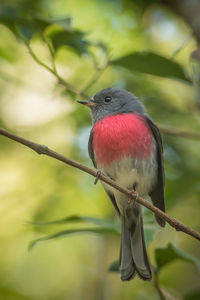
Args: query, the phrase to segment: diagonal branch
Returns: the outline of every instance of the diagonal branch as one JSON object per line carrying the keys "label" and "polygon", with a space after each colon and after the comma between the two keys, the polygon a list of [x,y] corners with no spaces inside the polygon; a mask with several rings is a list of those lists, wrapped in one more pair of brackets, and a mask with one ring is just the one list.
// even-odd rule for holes
{"label": "diagonal branch", "polygon": [[24,145],[30,148],[39,154],[43,154],[63,162],[64,163],[70,165],[83,171],[95,177],[103,181],[126,195],[130,198],[149,209],[160,217],[164,220],[170,225],[178,231],[181,231],[199,240],[200,240],[200,234],[192,229],[186,226],[178,220],[170,216],[156,207],[151,204],[139,196],[137,197],[134,192],[127,189],[127,188],[123,187],[112,180],[108,177],[98,171],[95,170],[81,164],[76,161],[70,159],[50,149],[47,146],[35,143],[31,141],[25,139],[0,128],[0,134],[6,137]]}
{"label": "diagonal branch", "polygon": [[34,52],[30,45],[25,41],[24,41],[27,48],[29,52],[29,53],[35,61],[36,63],[40,65],[54,75],[57,79],[59,84],[63,85],[66,89],[84,98],[87,98],[88,96],[87,94],[79,90],[74,86],[73,86],[63,79],[58,73],[56,67],[55,69],[55,64],[53,68],[50,67],[46,64],[40,60]]}

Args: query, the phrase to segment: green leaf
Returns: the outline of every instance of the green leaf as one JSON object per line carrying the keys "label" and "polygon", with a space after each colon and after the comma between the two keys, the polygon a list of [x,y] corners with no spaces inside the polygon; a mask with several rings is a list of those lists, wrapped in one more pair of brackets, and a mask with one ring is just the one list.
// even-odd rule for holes
{"label": "green leaf", "polygon": [[111,272],[119,272],[119,260],[115,260],[110,266],[108,270]]}
{"label": "green leaf", "polygon": [[200,290],[198,290],[196,291],[190,292],[190,293],[185,296],[184,295],[184,300],[199,300],[200,298]]}
{"label": "green leaf", "polygon": [[6,26],[7,27],[15,34],[17,33],[16,30],[16,24],[17,20],[19,23],[21,20],[19,13],[19,9],[18,11],[17,7],[11,7],[2,5],[0,8],[0,23]]}
{"label": "green leaf", "polygon": [[0,287],[0,295],[3,300],[29,300],[33,299],[28,296],[24,295],[19,292],[15,291],[12,286],[9,286],[7,287],[3,285],[4,286]]}
{"label": "green leaf", "polygon": [[27,42],[30,41],[33,36],[37,34],[43,34],[47,27],[49,27],[52,25],[56,25],[55,28],[48,33],[48,37],[51,39],[53,47],[56,51],[63,46],[67,46],[74,50],[78,54],[88,53],[88,46],[90,45],[89,41],[85,39],[85,33],[81,31],[71,29],[71,20],[69,17],[61,18],[46,18],[39,16],[35,14],[27,13],[20,9],[16,6],[2,6],[0,9],[0,22],[9,28],[18,38],[22,38],[27,40]]}
{"label": "green leaf", "polygon": [[64,29],[69,30],[70,28],[71,20],[69,17],[61,18],[45,18],[41,16],[37,16],[37,15],[33,13],[33,14],[26,12],[25,12],[18,7],[16,6],[2,6],[0,9],[0,23],[1,23],[8,27],[16,36],[20,38],[22,36],[28,41],[36,34],[40,33],[39,34],[43,33],[46,28],[51,25],[55,24],[59,26]]}
{"label": "green leaf", "polygon": [[38,24],[40,26],[41,30],[45,30],[46,28],[47,27],[54,24],[58,25],[62,28],[68,30],[70,29],[71,22],[71,18],[70,17],[54,18],[45,18],[41,16],[35,16],[34,19]]}
{"label": "green leaf", "polygon": [[[28,222],[36,226],[41,226],[60,225],[72,223],[91,223],[101,227],[93,228],[89,228],[74,229],[66,230],[50,235],[37,239],[31,242],[28,249],[32,249],[36,244],[53,239],[64,237],[70,234],[85,233],[110,234],[118,235],[119,236],[121,232],[121,228],[119,218],[114,221],[106,220],[107,219],[98,218],[87,216],[82,216],[75,215],[67,217],[58,220],[48,221],[44,221]],[[145,224],[144,228],[146,244],[148,245],[153,239],[154,234],[157,227],[151,225]]]}
{"label": "green leaf", "polygon": [[11,9],[7,9],[3,11],[1,9],[0,14],[0,23],[4,25],[10,29],[13,33],[15,35],[19,38],[22,37],[29,41],[33,36],[35,33],[39,31],[39,28],[37,23],[31,18],[27,18],[23,16],[20,16],[17,10]]}
{"label": "green leaf", "polygon": [[173,244],[169,243],[166,248],[160,248],[155,250],[155,257],[157,265],[158,270],[160,270],[165,266],[175,260],[180,259],[194,264],[198,269],[200,272],[200,260],[185,252],[179,248],[175,247]]}
{"label": "green leaf", "polygon": [[107,227],[104,227],[100,228],[86,228],[74,229],[66,230],[50,235],[42,237],[38,239],[36,239],[30,242],[29,247],[28,246],[29,251],[38,244],[41,243],[51,240],[57,239],[59,238],[63,238],[69,235],[76,234],[84,233],[101,234],[103,235],[108,234],[115,235],[119,235],[118,231],[117,231],[113,228]]}
{"label": "green leaf", "polygon": [[16,58],[17,54],[16,51],[13,51],[14,49],[10,47],[10,49],[7,45],[7,48],[0,48],[0,60],[1,58],[10,62],[14,62]]}
{"label": "green leaf", "polygon": [[19,38],[23,36],[26,40],[30,40],[35,33],[41,31],[40,24],[35,20],[34,19],[33,15],[23,12],[24,11],[17,6],[9,6],[2,5],[0,9],[0,23],[6,26],[7,27]]}
{"label": "green leaf", "polygon": [[31,224],[38,226],[43,226],[68,224],[69,223],[90,223],[104,227],[110,228],[116,230],[119,235],[121,231],[120,228],[120,223],[118,220],[112,221],[105,219],[92,217],[88,216],[84,216],[72,215],[73,216],[66,217],[58,220],[48,221],[44,221],[28,222]]}
{"label": "green leaf", "polygon": [[83,53],[88,53],[88,46],[90,45],[89,41],[85,39],[85,33],[81,31],[77,30],[55,30],[57,31],[52,31],[48,36],[50,39],[55,50],[56,51],[62,47],[67,46],[74,50],[78,55],[85,54]]}
{"label": "green leaf", "polygon": [[167,58],[152,52],[137,52],[133,53],[115,60],[111,61],[112,64],[124,67],[130,70],[131,71],[149,74],[157,76],[164,77],[174,78],[182,80],[188,80],[183,69],[181,65]]}
{"label": "green leaf", "polygon": [[156,232],[159,228],[158,226],[149,224],[144,224],[144,234],[146,246],[148,247],[151,242],[153,241],[154,237],[154,236]]}

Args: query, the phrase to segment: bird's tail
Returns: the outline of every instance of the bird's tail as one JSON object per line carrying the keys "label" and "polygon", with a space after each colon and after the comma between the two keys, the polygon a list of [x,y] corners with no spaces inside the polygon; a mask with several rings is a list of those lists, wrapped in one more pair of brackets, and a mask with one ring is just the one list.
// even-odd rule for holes
{"label": "bird's tail", "polygon": [[121,218],[122,229],[121,234],[121,239],[120,260],[120,264],[121,280],[124,281],[131,280],[135,276],[136,272],[142,280],[151,280],[152,276],[150,266],[148,260],[145,244],[144,238],[143,225],[142,214],[136,216],[138,217],[133,219],[130,224],[129,220],[125,216]]}

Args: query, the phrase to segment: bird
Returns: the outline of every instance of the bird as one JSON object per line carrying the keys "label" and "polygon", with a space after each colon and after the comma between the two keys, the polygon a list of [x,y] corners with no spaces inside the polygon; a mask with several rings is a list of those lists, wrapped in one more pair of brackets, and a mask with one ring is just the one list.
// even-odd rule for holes
{"label": "bird", "polygon": [[[92,120],[92,127],[89,138],[88,147],[88,151],[95,168],[113,180],[144,198],[149,195],[154,205],[165,212],[165,182],[163,156],[163,147],[161,135],[159,129],[149,115],[145,112],[145,108],[139,99],[132,93],[124,89],[114,87],[110,87],[97,92],[90,100],[78,101],[80,103],[90,108]],[[136,274],[143,280],[152,280],[152,275],[151,268],[147,254],[144,237],[143,222],[143,213],[141,205],[132,199],[102,181],[103,188],[110,199],[121,221],[121,240],[119,264],[119,268],[122,281],[128,281],[134,278]],[[165,221],[157,215],[155,215],[156,220],[159,225],[165,227]]]}

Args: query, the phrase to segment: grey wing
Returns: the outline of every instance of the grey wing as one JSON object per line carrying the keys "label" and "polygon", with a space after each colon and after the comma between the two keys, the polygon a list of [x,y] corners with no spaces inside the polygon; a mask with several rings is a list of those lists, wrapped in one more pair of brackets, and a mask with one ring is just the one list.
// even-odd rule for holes
{"label": "grey wing", "polygon": [[[95,155],[93,149],[93,131],[91,130],[88,143],[88,152],[91,159],[95,168],[97,168],[97,165],[95,159]],[[118,213],[119,215],[120,213],[116,203],[114,195],[109,191],[108,192],[108,188],[107,190],[104,184],[104,188],[106,192],[114,206]]]}
{"label": "grey wing", "polygon": [[95,157],[93,149],[93,130],[91,130],[88,143],[88,150],[89,156],[92,161],[95,168],[97,168],[96,164]]}
{"label": "grey wing", "polygon": [[[154,205],[160,209],[165,212],[165,177],[164,172],[163,153],[163,149],[162,140],[160,132],[158,128],[151,118],[147,115],[145,115],[146,119],[154,137],[156,141],[157,147],[157,154],[158,170],[158,174],[157,183],[153,190],[148,194],[151,198]],[[165,225],[165,221],[158,216],[155,216],[157,221],[160,226],[164,227]]]}

